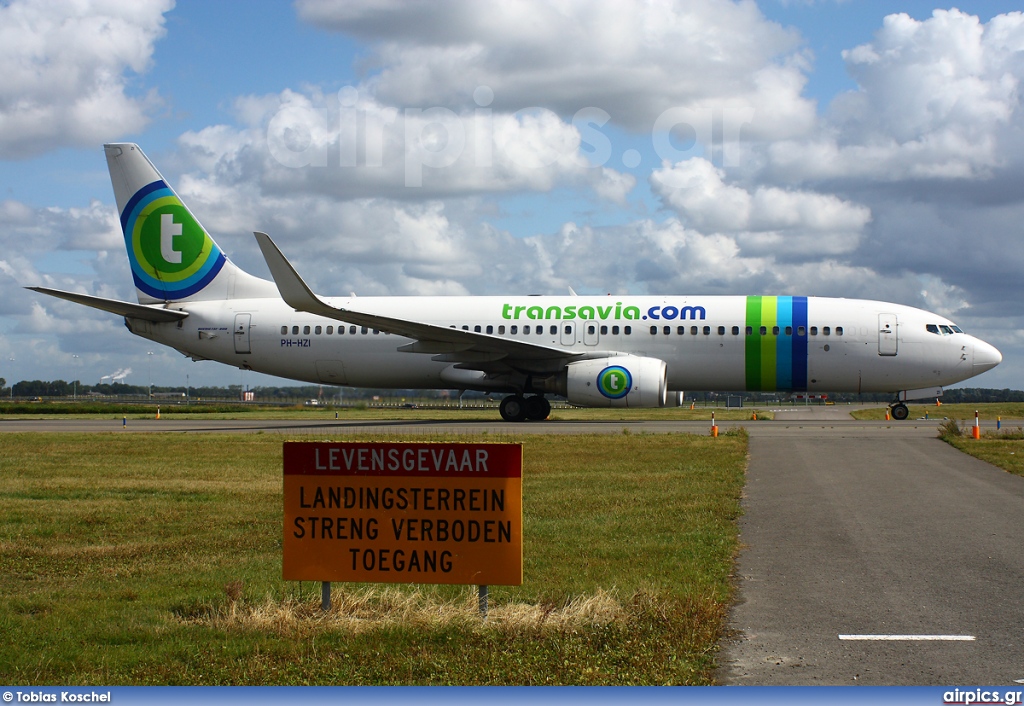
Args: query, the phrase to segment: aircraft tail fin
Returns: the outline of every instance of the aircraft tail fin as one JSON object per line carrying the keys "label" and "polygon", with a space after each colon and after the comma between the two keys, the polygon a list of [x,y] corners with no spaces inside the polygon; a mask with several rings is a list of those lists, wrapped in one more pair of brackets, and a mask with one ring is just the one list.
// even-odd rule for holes
{"label": "aircraft tail fin", "polygon": [[127,251],[140,305],[166,302],[278,296],[273,283],[247,274],[231,262],[138,146],[130,143],[104,144],[105,152]]}

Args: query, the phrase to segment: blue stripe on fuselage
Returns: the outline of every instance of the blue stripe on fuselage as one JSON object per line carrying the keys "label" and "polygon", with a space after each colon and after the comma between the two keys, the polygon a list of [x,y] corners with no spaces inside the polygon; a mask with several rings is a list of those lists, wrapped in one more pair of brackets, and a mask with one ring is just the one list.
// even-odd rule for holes
{"label": "blue stripe on fuselage", "polygon": [[791,342],[792,378],[792,390],[805,392],[808,388],[808,340],[807,336],[808,318],[808,302],[807,297],[792,297],[792,318],[793,334]]}

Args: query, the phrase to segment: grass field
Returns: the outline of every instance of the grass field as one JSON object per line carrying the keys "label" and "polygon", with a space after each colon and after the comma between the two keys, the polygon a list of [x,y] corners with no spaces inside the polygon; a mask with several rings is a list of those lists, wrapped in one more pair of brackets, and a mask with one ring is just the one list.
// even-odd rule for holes
{"label": "grass field", "polygon": [[281,435],[3,435],[0,439],[0,619],[0,681],[12,684],[709,684],[731,594],[730,573],[737,548],[736,526],[746,458],[746,436],[742,432],[718,437],[679,435],[604,435],[524,439],[524,585],[491,588],[492,617],[484,624],[476,617],[473,587],[334,585],[334,609],[326,616],[319,611],[319,585],[281,581]]}
{"label": "grass field", "polygon": [[[935,405],[936,404],[908,404],[910,414],[908,419],[916,419],[924,417],[926,413],[933,419],[939,419],[946,418],[972,421],[977,410],[981,419],[991,421],[995,421],[998,416],[1004,419],[1024,419],[1024,403],[988,403],[968,404],[964,403]],[[866,420],[883,420],[887,409],[884,405],[876,408],[859,409],[850,412],[855,419]]]}
{"label": "grass field", "polygon": [[[144,403],[140,404],[95,403],[85,404],[54,402],[12,404],[0,402],[0,419],[48,418],[57,415],[75,418],[152,419],[159,406],[162,419],[334,419],[336,413],[340,419],[359,420],[481,420],[500,421],[498,407],[441,408],[437,407],[412,408],[392,407],[387,408],[349,407],[245,407],[241,405],[188,406]],[[770,420],[774,416],[765,408],[696,408],[692,410],[687,406],[682,408],[612,409],[555,408],[550,418],[554,420],[603,420],[607,421],[676,420],[710,420],[713,411],[719,421],[750,420],[756,411],[758,420]]]}
{"label": "grass field", "polygon": [[981,438],[976,440],[970,435],[970,426],[956,423],[954,421],[940,426],[940,438],[963,452],[994,465],[1016,475],[1024,476],[1024,427],[1017,425],[1005,426],[1000,430],[988,430],[981,433]]}

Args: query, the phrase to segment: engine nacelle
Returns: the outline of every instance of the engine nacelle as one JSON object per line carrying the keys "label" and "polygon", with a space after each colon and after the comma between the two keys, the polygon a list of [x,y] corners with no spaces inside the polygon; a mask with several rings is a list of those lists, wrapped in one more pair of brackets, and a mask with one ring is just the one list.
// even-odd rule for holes
{"label": "engine nacelle", "polygon": [[608,358],[587,360],[570,363],[565,371],[566,397],[570,404],[592,407],[662,407],[666,406],[667,384],[667,364],[661,359],[633,356],[617,356]]}

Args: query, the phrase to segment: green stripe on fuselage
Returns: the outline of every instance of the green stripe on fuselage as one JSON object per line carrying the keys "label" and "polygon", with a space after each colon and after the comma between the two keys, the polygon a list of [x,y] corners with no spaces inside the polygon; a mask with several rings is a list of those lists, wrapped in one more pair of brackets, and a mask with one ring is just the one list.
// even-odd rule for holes
{"label": "green stripe on fuselage", "polygon": [[762,368],[761,363],[761,344],[759,332],[762,304],[762,296],[747,296],[746,301],[746,327],[751,331],[750,335],[745,335],[745,360],[746,390],[762,390],[761,383]]}

